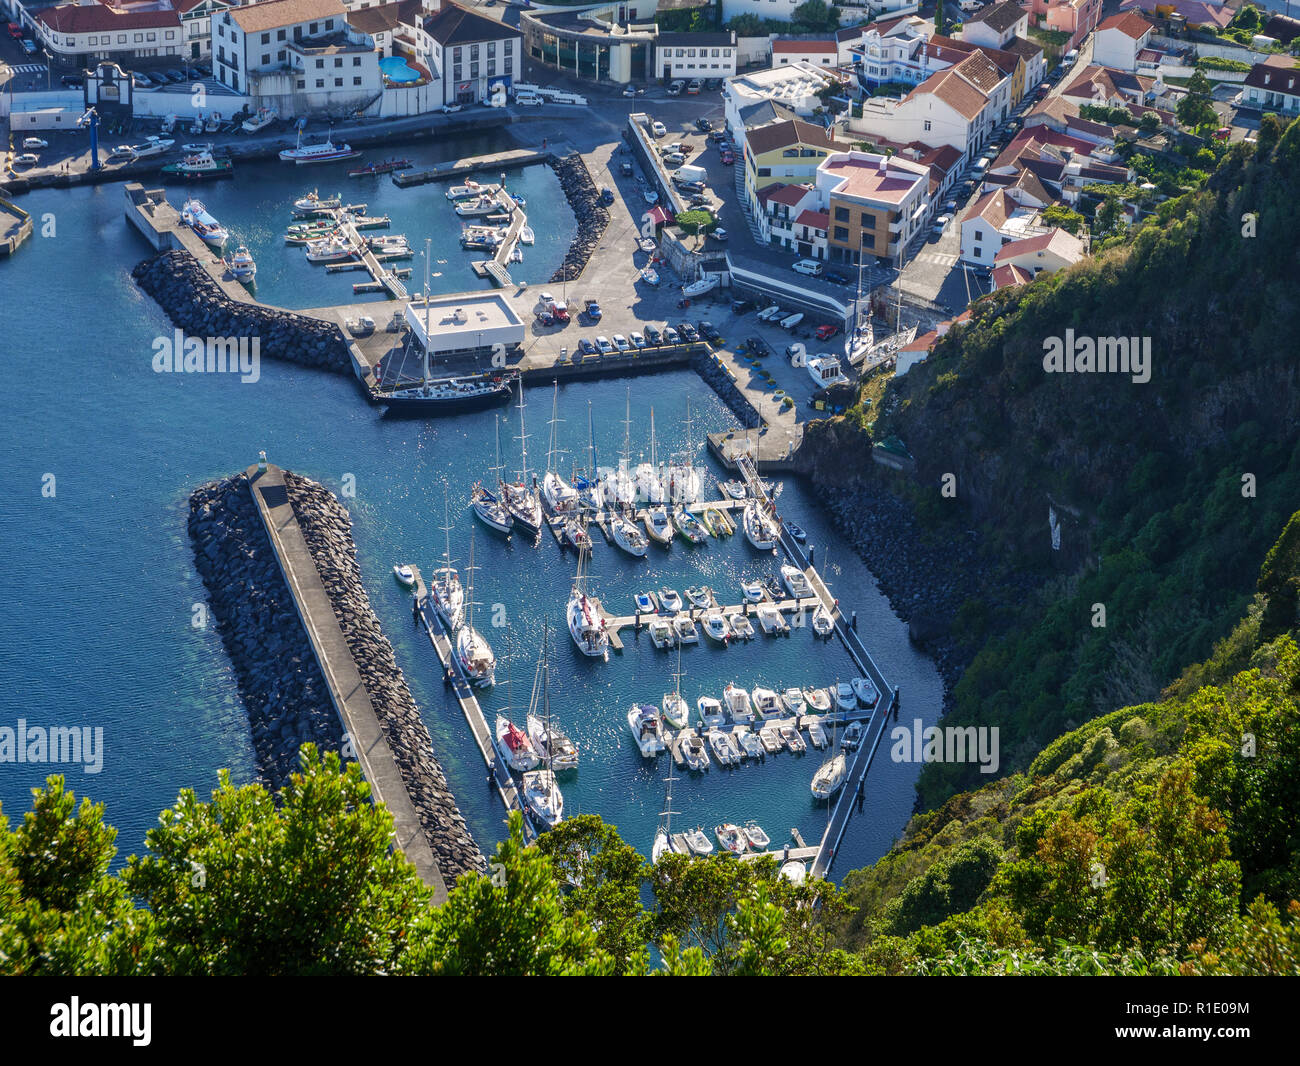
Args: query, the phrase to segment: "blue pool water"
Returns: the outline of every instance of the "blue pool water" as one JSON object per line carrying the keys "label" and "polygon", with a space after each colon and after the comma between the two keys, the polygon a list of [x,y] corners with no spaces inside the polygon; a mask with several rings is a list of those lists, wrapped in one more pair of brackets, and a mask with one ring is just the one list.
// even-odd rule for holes
{"label": "blue pool water", "polygon": [[418,81],[421,75],[408,65],[405,59],[399,56],[391,56],[379,60],[379,66],[384,76],[390,80],[401,83]]}
{"label": "blue pool water", "polygon": [[[504,814],[456,703],[448,698],[433,650],[413,627],[406,597],[390,574],[399,559],[430,568],[442,552],[443,487],[452,501],[452,554],[464,568],[473,523],[465,505],[472,481],[486,476],[495,437],[492,412],[429,422],[383,420],[344,378],[266,362],[259,381],[152,373],[152,340],[172,327],[128,273],[149,250],[124,221],[120,185],[29,194],[21,204],[38,218],[52,214],[56,235],[34,238],[0,268],[6,346],[13,365],[0,432],[6,492],[0,522],[6,604],[0,618],[0,723],[102,726],[106,751],[101,774],[66,767],[72,788],[105,802],[123,855],[142,850],[144,833],[182,787],[208,794],[222,766],[246,782],[255,771],[246,718],[218,635],[192,626],[193,606],[205,599],[185,529],[188,495],[197,484],[244,468],[259,452],[338,491],[350,474],[357,494],[348,500],[363,578],[473,832],[485,850],[501,837]],[[551,626],[552,708],[582,749],[582,768],[563,784],[569,813],[598,812],[646,851],[663,803],[666,759],[654,766],[637,755],[624,717],[631,702],[658,702],[672,686],[676,660],[628,633],[625,653],[598,664],[575,653],[561,614],[574,565],[548,538],[534,547],[515,538],[508,545],[479,526],[475,531],[477,621],[499,654],[501,684],[482,700],[489,717],[505,706],[522,720],[543,625]],[[860,632],[888,679],[903,688],[905,718],[937,719],[942,685],[931,662],[915,650],[864,566],[825,519],[803,484],[788,481],[780,510],[805,528],[842,606],[858,611]],[[807,785],[821,757],[811,754],[683,778],[673,796],[683,826],[755,818],[779,844],[794,826],[810,841],[820,836],[827,814],[813,803]],[[637,562],[598,539],[591,567],[594,589],[613,609],[628,610],[637,589],[707,583],[736,603],[741,579],[775,573],[777,560],[753,552],[741,536],[696,549],[678,543]],[[746,687],[830,683],[852,669],[843,649],[803,634],[726,649],[703,643],[683,654],[683,691],[691,702],[733,680]],[[704,432],[733,425],[732,416],[694,374],[682,370],[633,380],[632,458],[648,450],[648,415],[653,405],[661,455],[680,446],[690,399],[699,462]],[[917,766],[892,763],[884,747],[869,776],[865,812],[854,817],[833,873],[839,876],[882,855],[911,815]],[[589,401],[599,461],[613,461],[622,445],[626,382],[569,384],[558,392],[560,468],[585,460]],[[238,227],[253,224],[257,203],[301,195],[301,176],[272,170],[251,192],[239,181],[208,197]],[[12,823],[51,767],[0,763],[0,800]],[[547,456],[552,390],[538,387],[526,393],[530,465]],[[333,296],[286,275],[274,283],[275,301],[309,307]],[[508,470],[519,466],[519,412],[508,408],[500,439]],[[438,286],[447,292],[466,287],[466,272],[448,272]],[[424,189],[431,210],[442,193]]]}

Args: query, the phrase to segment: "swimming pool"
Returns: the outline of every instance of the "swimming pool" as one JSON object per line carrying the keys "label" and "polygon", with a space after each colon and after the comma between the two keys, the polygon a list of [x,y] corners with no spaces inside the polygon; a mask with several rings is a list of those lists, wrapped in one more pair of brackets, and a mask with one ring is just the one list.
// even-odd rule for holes
{"label": "swimming pool", "polygon": [[397,56],[391,56],[380,60],[379,65],[382,73],[388,80],[401,83],[418,81],[421,77],[420,73],[410,67],[404,58]]}

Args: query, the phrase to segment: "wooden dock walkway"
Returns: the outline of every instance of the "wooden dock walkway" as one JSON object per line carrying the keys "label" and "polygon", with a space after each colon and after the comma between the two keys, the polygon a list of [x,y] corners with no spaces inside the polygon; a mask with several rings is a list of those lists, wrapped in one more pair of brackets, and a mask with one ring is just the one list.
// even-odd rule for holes
{"label": "wooden dock walkway", "polygon": [[471,685],[465,676],[454,656],[449,634],[427,595],[419,567],[409,564],[415,575],[417,600],[421,622],[445,670],[451,671],[451,687],[487,767],[497,791],[507,811],[518,810],[523,813],[526,840],[532,841],[537,834],[509,769],[497,755],[493,736]]}
{"label": "wooden dock walkway", "polygon": [[404,300],[409,296],[407,289],[397,278],[394,272],[384,267],[355,226],[347,214],[336,214],[335,217],[362,264],[375,282],[383,286],[393,299]]}

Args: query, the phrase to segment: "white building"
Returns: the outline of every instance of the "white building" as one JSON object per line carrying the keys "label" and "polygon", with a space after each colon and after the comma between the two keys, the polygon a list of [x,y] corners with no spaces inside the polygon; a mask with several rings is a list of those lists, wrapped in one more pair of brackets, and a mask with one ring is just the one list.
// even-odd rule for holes
{"label": "white building", "polygon": [[778,39],[771,42],[771,68],[787,66],[793,63],[805,63],[813,66],[834,67],[838,65],[838,46],[835,40]]}
{"label": "white building", "polygon": [[440,11],[425,20],[424,29],[431,39],[432,61],[442,73],[443,103],[473,103],[487,97],[490,85],[503,84],[508,87],[522,75],[523,37],[518,29],[476,14],[454,4],[444,3]]}
{"label": "white building", "polygon": [[653,72],[655,77],[668,81],[677,80],[697,80],[730,78],[735,75],[737,51],[735,34],[732,30],[716,33],[659,33],[655,39]]}
{"label": "white building", "polygon": [[129,10],[110,6],[97,0],[79,0],[79,2],[41,9],[35,13],[35,23],[41,42],[52,56],[69,65],[86,68],[102,58],[122,63],[129,68],[132,64],[126,61],[136,58],[181,55],[183,41],[180,17],[169,3],[161,2],[142,9],[133,7]]}
{"label": "white building", "polygon": [[998,254],[1005,245],[1049,232],[1051,228],[1042,224],[1040,211],[1019,204],[1008,189],[998,188],[982,196],[972,207],[961,223],[960,261],[966,264],[992,269]]}
{"label": "white building", "polygon": [[735,76],[724,83],[724,115],[726,124],[738,141],[745,134],[739,111],[766,101],[787,109],[804,118],[810,117],[815,109],[821,106],[820,92],[829,85],[838,85],[838,80],[826,71],[806,63],[799,62],[773,69]]}
{"label": "white building", "polygon": [[975,44],[980,44],[995,48],[1003,48],[1015,37],[1027,37],[1030,12],[1013,0],[1003,0],[1003,2],[989,5],[967,17],[962,29],[962,39]]}
{"label": "white building", "polygon": [[1138,66],[1137,57],[1139,52],[1146,47],[1154,31],[1153,25],[1134,11],[1112,15],[1100,24],[1095,33],[1093,47],[1093,62],[1102,66],[1135,73]]}
{"label": "white building", "polygon": [[525,324],[500,293],[490,292],[470,295],[432,296],[426,306],[422,299],[406,304],[404,318],[419,344],[428,349],[430,358],[471,353],[480,354],[497,350],[497,344],[507,352],[517,348],[525,338]]}

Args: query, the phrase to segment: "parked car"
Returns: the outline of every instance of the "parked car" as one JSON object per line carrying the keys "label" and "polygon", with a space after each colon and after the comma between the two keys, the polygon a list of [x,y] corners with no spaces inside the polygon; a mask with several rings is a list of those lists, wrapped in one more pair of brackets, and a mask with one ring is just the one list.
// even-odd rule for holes
{"label": "parked car", "polygon": [[701,321],[698,326],[699,332],[709,343],[716,346],[721,344],[723,337],[710,321]]}
{"label": "parked car", "polygon": [[12,39],[20,41],[23,37],[23,30],[20,24],[13,22],[8,22],[7,27],[8,36]]}
{"label": "parked car", "polygon": [[689,95],[698,95],[703,84],[697,79],[693,79],[687,84],[685,92]]}
{"label": "parked car", "polygon": [[587,300],[585,310],[588,316],[591,321],[599,321],[602,316],[602,312],[596,300]]}
{"label": "parked car", "polygon": [[646,337],[639,331],[632,331],[629,336],[632,347],[638,349],[643,349],[647,347]]}
{"label": "parked car", "polygon": [[[648,345],[653,346],[657,346],[662,342],[663,334],[655,327],[647,325],[644,329],[644,336]],[[635,333],[632,338],[635,340]]]}
{"label": "parked car", "polygon": [[681,343],[681,337],[677,331],[671,326],[665,326],[663,333],[663,340],[665,344],[674,345]]}
{"label": "parked car", "polygon": [[608,338],[602,335],[596,337],[595,342],[597,348],[602,355],[614,352],[614,347]]}
{"label": "parked car", "polygon": [[654,121],[651,126],[652,133],[655,138],[666,136],[667,130],[663,123],[659,121]]}
{"label": "parked car", "polygon": [[48,142],[38,137],[25,137],[22,143],[23,150],[34,150],[43,149],[48,147]]}
{"label": "parked car", "polygon": [[745,346],[746,351],[756,357],[762,358],[771,354],[771,347],[760,337],[756,336],[752,336],[746,339]]}
{"label": "parked car", "polygon": [[84,84],[84,76],[77,74],[68,74],[61,77],[61,83],[64,87],[73,88],[81,88]]}
{"label": "parked car", "polygon": [[833,324],[823,324],[816,329],[815,334],[818,341],[825,341],[837,335],[840,331],[840,326]]}
{"label": "parked car", "polygon": [[690,322],[684,321],[678,324],[677,329],[681,336],[688,342],[694,342],[699,339],[698,334],[694,326]]}
{"label": "parked car", "polygon": [[948,224],[952,219],[953,216],[949,214],[943,214],[937,218],[932,226],[932,231],[936,236],[942,234]]}
{"label": "parked car", "polygon": [[537,318],[540,326],[545,327],[551,327],[555,325],[555,319],[550,311],[542,311],[537,314]]}
{"label": "parked car", "polygon": [[34,41],[30,39],[23,39],[21,42],[21,46],[24,53],[29,56],[36,54],[37,51],[37,47]]}
{"label": "parked car", "polygon": [[723,165],[731,166],[735,164],[735,155],[730,151],[723,151],[720,156],[720,160]]}
{"label": "parked car", "polygon": [[706,206],[710,201],[709,197],[701,193],[695,193],[689,197],[688,204],[693,207]]}
{"label": "parked car", "polygon": [[679,153],[668,153],[663,156],[663,161],[665,165],[671,167],[680,166],[685,163],[685,156]]}
{"label": "parked car", "polygon": [[597,354],[598,350],[595,345],[590,339],[583,337],[578,341],[578,349],[583,355]]}
{"label": "parked car", "polygon": [[702,193],[706,187],[704,182],[695,180],[684,179],[679,176],[675,176],[672,180],[674,185],[680,190],[684,192],[697,193]]}
{"label": "parked car", "polygon": [[725,131],[721,130],[716,130],[709,133],[709,140],[715,143],[721,144],[727,140],[727,135]]}
{"label": "parked car", "polygon": [[620,352],[624,352],[629,351],[631,347],[630,343],[624,335],[617,333],[612,336],[612,343],[615,349]]}
{"label": "parked car", "polygon": [[724,242],[728,240],[728,231],[722,227],[715,227],[708,235],[717,241]]}
{"label": "parked car", "polygon": [[615,197],[613,191],[607,187],[602,187],[600,194],[600,203],[607,206],[613,204]]}
{"label": "parked car", "polygon": [[696,120],[695,126],[702,132],[707,133],[712,132],[712,124],[707,118],[701,117]]}
{"label": "parked car", "polygon": [[163,72],[167,80],[173,83],[178,84],[187,81],[186,75],[181,71],[177,69],[169,69]]}
{"label": "parked car", "polygon": [[754,305],[751,301],[740,299],[732,301],[731,310],[733,314],[744,314],[753,309]]}
{"label": "parked car", "polygon": [[827,271],[824,276],[829,281],[836,284],[848,284],[849,278],[837,271]]}
{"label": "parked car", "polygon": [[620,173],[624,176],[631,177],[633,174],[633,166],[631,162],[623,162],[620,166]]}
{"label": "parked car", "polygon": [[668,95],[675,96],[680,95],[684,87],[684,83],[679,80],[678,81],[674,81],[668,86],[667,91]]}

